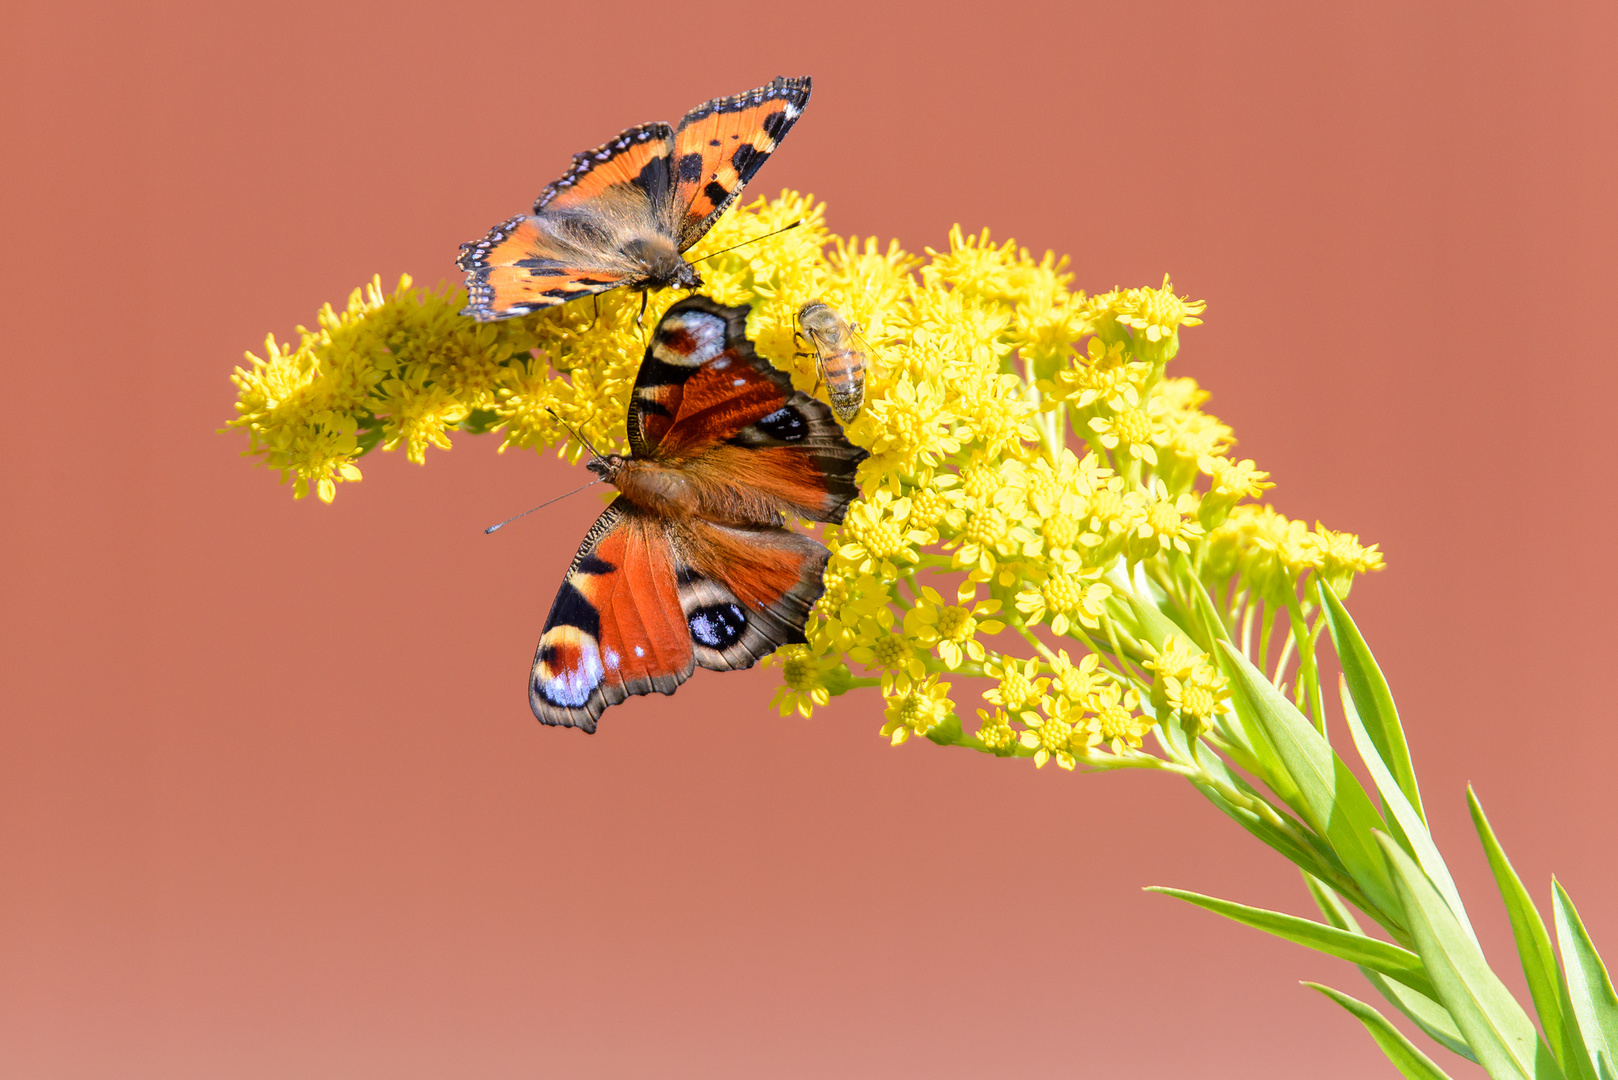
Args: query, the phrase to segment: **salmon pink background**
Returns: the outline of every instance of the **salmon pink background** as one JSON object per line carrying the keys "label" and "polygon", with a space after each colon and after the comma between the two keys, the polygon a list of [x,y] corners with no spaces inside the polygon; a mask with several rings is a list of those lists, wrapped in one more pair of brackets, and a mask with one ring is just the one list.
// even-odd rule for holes
{"label": "salmon pink background", "polygon": [[1351,602],[1397,693],[1434,822],[1491,956],[1519,990],[1505,922],[1464,811],[1464,783],[1473,782],[1538,899],[1559,872],[1610,958],[1618,955],[1613,784],[1614,255],[1618,9],[1609,4],[569,4],[282,3],[259,6],[156,2],[13,6],[0,46],[4,147],[4,619],[0,623],[0,1073],[8,1077],[1392,1076],[1359,1025],[1297,980],[1372,994],[1352,968],[1140,890],[1161,882],[1307,914],[1299,877],[1179,783],[1145,775],[1082,776],[878,738],[875,702],[845,698],[806,723],[765,714],[776,674],[699,675],[678,694],[615,707],[594,738],[534,723],[522,687],[544,612],[598,502],[581,496],[491,538],[480,528],[580,482],[580,470],[469,437],[420,468],[378,453],[332,507],[302,501],[239,456],[228,371],[272,329],[281,337],[371,276],[452,277],[456,245],[527,205],[578,149],[780,74],[813,74],[814,103],[748,195],[795,187],[828,199],[833,229],[938,247],[953,222],[1070,254],[1080,288],[1174,282],[1210,306],[1177,361],[1277,483],[1279,507],[1382,543],[1391,569],[1358,585]]}

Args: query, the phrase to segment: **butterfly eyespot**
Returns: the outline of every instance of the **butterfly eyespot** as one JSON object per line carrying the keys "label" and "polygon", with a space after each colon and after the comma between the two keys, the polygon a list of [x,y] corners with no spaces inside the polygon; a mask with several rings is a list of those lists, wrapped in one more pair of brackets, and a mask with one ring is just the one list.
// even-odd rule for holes
{"label": "butterfly eyespot", "polygon": [[757,421],[756,426],[767,435],[778,440],[789,442],[802,440],[808,433],[808,425],[803,416],[795,409],[789,406],[775,411]]}
{"label": "butterfly eyespot", "polygon": [[673,319],[665,319],[655,334],[653,356],[664,363],[684,367],[694,367],[718,356],[727,349],[727,323],[723,318],[698,311],[688,311]]}
{"label": "butterfly eyespot", "polygon": [[692,636],[699,643],[710,648],[725,649],[739,640],[746,626],[747,618],[743,609],[737,604],[726,602],[697,609],[690,614],[688,621]]}
{"label": "butterfly eyespot", "polygon": [[579,707],[584,705],[603,678],[601,659],[592,639],[575,639],[553,644],[541,644],[532,680],[533,690],[546,702],[559,707]]}

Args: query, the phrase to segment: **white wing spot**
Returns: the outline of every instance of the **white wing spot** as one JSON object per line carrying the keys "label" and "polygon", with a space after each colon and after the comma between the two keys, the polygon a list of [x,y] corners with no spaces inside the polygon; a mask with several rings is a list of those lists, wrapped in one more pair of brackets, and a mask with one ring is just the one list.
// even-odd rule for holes
{"label": "white wing spot", "polygon": [[587,703],[593,690],[602,682],[603,673],[600,657],[594,642],[587,639],[580,641],[580,666],[572,672],[561,671],[542,682],[543,695],[553,704],[568,707],[579,707]]}
{"label": "white wing spot", "polygon": [[723,318],[699,311],[687,311],[672,319],[665,319],[663,328],[669,330],[683,330],[695,341],[689,353],[679,353],[666,347],[661,333],[654,340],[653,355],[662,362],[678,366],[694,367],[716,358],[726,350],[727,323]]}
{"label": "white wing spot", "polygon": [[733,380],[733,385],[738,387],[746,385],[746,381],[745,378],[737,378]]}
{"label": "white wing spot", "polygon": [[644,650],[642,646],[637,645],[634,648],[635,655],[638,657],[644,657]]}

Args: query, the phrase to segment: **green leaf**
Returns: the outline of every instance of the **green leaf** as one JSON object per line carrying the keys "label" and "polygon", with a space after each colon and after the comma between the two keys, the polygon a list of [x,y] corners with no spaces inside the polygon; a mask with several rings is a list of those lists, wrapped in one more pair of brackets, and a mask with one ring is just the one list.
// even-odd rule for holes
{"label": "green leaf", "polygon": [[1523,971],[1546,1039],[1566,1075],[1572,1080],[1585,1080],[1587,1062],[1575,1031],[1571,1030],[1562,1005],[1564,993],[1556,960],[1546,928],[1527,891],[1499,843],[1474,792],[1468,786],[1468,803],[1470,812],[1507,911]]}
{"label": "green leaf", "polygon": [[1445,900],[1413,860],[1393,838],[1382,832],[1376,836],[1388,861],[1416,948],[1440,1000],[1454,1019],[1478,1061],[1494,1080],[1512,1080],[1519,1077],[1546,1080],[1564,1076],[1525,1013],[1491,970],[1477,945],[1464,933]]}
{"label": "green leaf", "polygon": [[1194,785],[1209,801],[1257,838],[1309,874],[1329,878],[1331,874],[1326,864],[1312,849],[1297,843],[1292,837],[1263,818],[1258,813],[1230,802],[1209,784],[1192,781]]}
{"label": "green leaf", "polygon": [[[1392,980],[1369,968],[1361,966],[1359,970],[1380,994],[1409,1018],[1433,1040],[1454,1053],[1475,1062],[1473,1054],[1452,1018],[1443,1006],[1428,996]],[[1360,929],[1352,914],[1340,898],[1322,883],[1308,875],[1304,875],[1306,884],[1328,923],[1341,929],[1359,933]]]}
{"label": "green leaf", "polygon": [[1407,852],[1412,855],[1449,905],[1460,926],[1476,946],[1478,941],[1471,926],[1459,893],[1443,859],[1432,840],[1424,821],[1407,799],[1403,790],[1395,781],[1364,725],[1345,679],[1340,687],[1345,718],[1357,750],[1367,766],[1382,798],[1392,832]]}
{"label": "green leaf", "polygon": [[[1193,784],[1221,809],[1249,831],[1311,875],[1332,883],[1335,888],[1357,889],[1341,862],[1332,851],[1303,825],[1272,805],[1242,777],[1228,768],[1223,760],[1199,739],[1194,745],[1195,760],[1216,784],[1192,780]],[[1228,787],[1253,800],[1270,806],[1276,815],[1291,826],[1291,830],[1278,825],[1245,806],[1233,803],[1220,793],[1220,787]]]}
{"label": "green leaf", "polygon": [[1309,722],[1244,655],[1225,642],[1219,642],[1234,681],[1252,707],[1300,797],[1297,808],[1311,827],[1327,841],[1371,903],[1394,920],[1399,916],[1398,900],[1373,837],[1373,830],[1385,828],[1384,822],[1362,786],[1320,733]]}
{"label": "green leaf", "polygon": [[1425,823],[1425,813],[1408,748],[1390,690],[1366,643],[1338,597],[1322,580],[1316,579],[1322,607],[1345,680],[1377,751],[1419,817]]}
{"label": "green leaf", "polygon": [[1433,995],[1434,989],[1423,971],[1421,958],[1408,950],[1364,935],[1343,930],[1306,919],[1168,887],[1150,887],[1146,890],[1178,898],[1241,923],[1316,950],[1380,972],[1425,994]]}
{"label": "green leaf", "polygon": [[1317,990],[1342,1006],[1361,1021],[1383,1052],[1404,1077],[1414,1080],[1448,1080],[1447,1074],[1418,1049],[1371,1006],[1338,991],[1317,983],[1305,982],[1304,985]]}
{"label": "green leaf", "polygon": [[1618,999],[1605,966],[1589,937],[1570,898],[1560,884],[1553,879],[1553,908],[1559,946],[1566,974],[1570,1000],[1577,1029],[1599,1080],[1618,1080]]}
{"label": "green leaf", "polygon": [[[1133,576],[1119,571],[1116,566],[1105,576],[1115,595],[1126,599],[1147,639],[1154,649],[1160,649],[1168,636],[1175,635],[1191,640],[1191,634],[1173,617],[1172,608],[1161,588],[1143,574]],[[1147,592],[1147,599],[1143,600],[1137,591]]]}

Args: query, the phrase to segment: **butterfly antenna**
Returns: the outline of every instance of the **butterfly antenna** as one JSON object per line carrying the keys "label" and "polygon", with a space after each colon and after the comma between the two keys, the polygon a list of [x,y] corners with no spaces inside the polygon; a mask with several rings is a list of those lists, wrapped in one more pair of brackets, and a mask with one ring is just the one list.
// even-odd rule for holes
{"label": "butterfly antenna", "polygon": [[603,478],[598,478],[572,491],[556,497],[504,521],[486,528],[484,534],[491,534],[505,525],[565,498],[578,493],[595,484],[602,482]]}
{"label": "butterfly antenna", "polygon": [[796,228],[803,224],[802,218],[788,225],[783,227],[709,254],[693,261],[693,264],[702,262],[741,247]]}
{"label": "butterfly antenna", "polygon": [[585,438],[553,409],[547,407],[546,411],[569,431],[579,443],[589,450],[593,458],[599,459],[602,457],[590,442]]}

